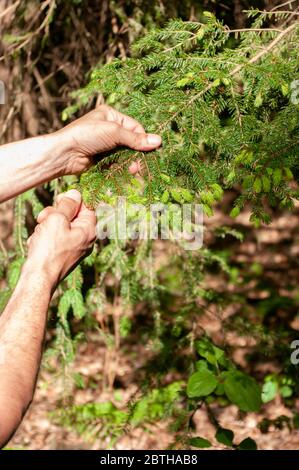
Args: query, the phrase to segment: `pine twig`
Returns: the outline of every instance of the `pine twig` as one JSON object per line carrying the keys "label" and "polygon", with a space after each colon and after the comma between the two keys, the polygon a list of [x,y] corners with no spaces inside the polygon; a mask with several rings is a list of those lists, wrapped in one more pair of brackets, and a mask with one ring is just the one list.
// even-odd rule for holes
{"label": "pine twig", "polygon": [[[257,54],[250,59],[246,64],[240,64],[233,69],[228,76],[232,77],[238,74],[245,66],[249,64],[253,64],[259,61],[262,57],[268,53],[277,46],[284,37],[289,34],[298,26],[299,22],[295,22],[279,34],[273,41],[269,43],[267,47],[263,49]],[[184,105],[184,109],[192,104],[209,91],[213,88],[214,84],[210,83],[208,86],[195,95]],[[174,119],[182,112],[182,108],[174,114],[168,120],[163,123],[158,127],[158,131],[163,129]]]}

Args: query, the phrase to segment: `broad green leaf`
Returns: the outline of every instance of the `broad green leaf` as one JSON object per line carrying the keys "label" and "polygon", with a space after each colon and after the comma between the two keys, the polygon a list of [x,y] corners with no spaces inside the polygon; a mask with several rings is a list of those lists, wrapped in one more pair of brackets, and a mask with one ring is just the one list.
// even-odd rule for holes
{"label": "broad green leaf", "polygon": [[237,447],[238,450],[257,450],[257,446],[256,442],[252,439],[251,438],[247,438],[242,441],[241,442]]}
{"label": "broad green leaf", "polygon": [[280,393],[282,397],[287,398],[289,398],[293,393],[293,389],[287,385],[283,385],[280,389]]}
{"label": "broad green leaf", "polygon": [[196,362],[195,366],[197,371],[206,370],[210,370],[208,369],[208,365],[207,361],[203,360],[200,360]]}
{"label": "broad green leaf", "polygon": [[224,387],[223,383],[218,383],[217,388],[216,386],[215,394],[219,396],[222,395],[224,395]]}
{"label": "broad green leaf", "polygon": [[225,359],[224,355],[224,351],[220,348],[214,345],[210,340],[206,338],[203,338],[196,342],[196,347],[198,354],[206,359],[210,364],[215,365],[220,361],[222,365],[226,365],[223,360],[224,359]]}
{"label": "broad green leaf", "polygon": [[296,413],[293,417],[293,424],[295,429],[299,429],[299,413]]}
{"label": "broad green leaf", "polygon": [[188,380],[187,389],[187,394],[189,398],[207,396],[211,394],[215,389],[217,387],[218,381],[213,372],[203,369],[192,374]]}
{"label": "broad green leaf", "polygon": [[269,380],[263,384],[261,397],[263,402],[263,403],[267,403],[274,399],[277,393],[277,389],[278,389],[276,381],[273,381]]}
{"label": "broad green leaf", "polygon": [[225,374],[224,387],[225,393],[229,400],[233,403],[237,405],[241,410],[246,411],[259,411],[261,404],[261,390],[255,379],[239,371],[232,370]]}
{"label": "broad green leaf", "polygon": [[233,443],[234,435],[233,431],[229,429],[219,427],[215,435],[215,437],[219,443],[221,443],[227,446],[231,447]]}
{"label": "broad green leaf", "polygon": [[193,437],[195,438],[190,438],[188,442],[190,443],[188,444],[194,447],[201,448],[208,448],[212,446],[212,444],[207,439],[200,437]]}

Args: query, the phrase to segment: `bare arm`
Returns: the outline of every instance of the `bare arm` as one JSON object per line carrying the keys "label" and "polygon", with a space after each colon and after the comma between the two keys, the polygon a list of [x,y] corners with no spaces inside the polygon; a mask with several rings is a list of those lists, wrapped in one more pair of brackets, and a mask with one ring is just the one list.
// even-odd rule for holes
{"label": "bare arm", "polygon": [[55,178],[64,174],[68,160],[67,145],[63,140],[59,141],[57,134],[53,133],[46,136],[35,137],[17,142],[4,145],[0,147],[0,202],[7,200],[33,187]]}
{"label": "bare arm", "polygon": [[47,315],[47,311],[52,293],[58,283],[90,250],[95,238],[95,228],[96,220],[94,212],[87,209],[81,201],[81,195],[77,190],[72,190],[59,197],[57,208],[50,207],[43,210],[39,216],[37,226],[34,233],[29,240],[29,247],[28,258],[23,267],[19,282],[6,308],[0,317],[0,448],[8,441],[18,426],[33,397],[38,371],[40,366]]}
{"label": "bare arm", "polygon": [[37,267],[32,272],[30,264],[25,264],[18,284],[5,310],[0,318],[0,447],[6,443],[20,423],[23,416],[32,400],[38,371],[41,360],[42,346],[44,336],[48,307],[51,295],[51,282],[44,270]]}
{"label": "bare arm", "polygon": [[[154,134],[146,134],[142,126],[135,120],[107,106],[101,106],[62,129],[51,134],[4,145],[0,147],[0,202],[7,200],[31,188],[60,176],[80,173],[88,168],[92,162],[91,157],[99,153],[110,150],[119,145],[127,146],[133,149],[145,151],[152,150],[161,145],[161,138]],[[138,166],[134,162],[130,170],[133,174],[138,171]]]}

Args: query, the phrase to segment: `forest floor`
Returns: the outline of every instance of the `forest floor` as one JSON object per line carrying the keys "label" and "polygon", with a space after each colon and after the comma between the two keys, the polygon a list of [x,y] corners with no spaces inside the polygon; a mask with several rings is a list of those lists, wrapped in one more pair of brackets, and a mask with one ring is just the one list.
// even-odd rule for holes
{"label": "forest floor", "polygon": [[[56,424],[50,414],[63,405],[63,400],[65,396],[67,402],[70,390],[62,377],[58,380],[46,370],[42,370],[40,376],[34,400],[21,426],[7,447],[17,449],[105,449],[107,444],[104,439],[89,440],[80,436],[75,432]],[[268,432],[264,434],[259,430],[258,425],[264,418],[274,419],[282,415],[291,416],[289,409],[288,410],[279,399],[263,406],[261,413],[248,413],[245,418],[239,413],[237,407],[233,405],[223,408],[213,405],[213,411],[222,426],[234,430],[236,443],[247,437],[251,437],[256,440],[259,449],[299,449],[299,431],[290,431],[286,426],[281,429],[270,428]],[[119,439],[114,448],[119,450],[146,449],[165,450],[171,442],[171,435],[168,431],[168,423],[159,422],[144,428],[135,428]],[[104,348],[94,336],[86,343],[81,345],[74,366],[73,371],[79,372],[84,378],[100,377],[103,362]],[[213,449],[222,449],[223,447],[214,440],[215,430],[209,420],[205,408],[195,412],[194,421],[197,435],[203,436],[213,443]],[[108,392],[102,393],[100,382],[98,388],[72,389],[72,396],[75,404],[79,404],[110,399]],[[124,402],[136,392],[136,386],[132,383],[125,389],[118,389]],[[120,364],[119,374],[130,374],[128,364]]]}
{"label": "forest floor", "polygon": [[[40,373],[34,400],[19,429],[7,447],[17,449],[106,449],[110,433],[105,437],[90,439],[62,426],[55,421],[53,414],[57,409],[68,405],[71,396],[73,404],[81,404],[91,402],[99,402],[111,399],[111,393],[103,390],[101,378],[103,373],[104,357],[104,345],[98,335],[93,332],[87,335],[87,341],[79,345],[77,356],[71,370],[62,372],[60,363],[55,362],[55,368],[50,370],[43,366]],[[248,213],[238,216],[237,224],[252,232],[235,252],[235,257],[247,262],[256,260],[271,272],[271,276],[276,278],[283,292],[285,282],[291,278],[296,283],[299,277],[299,265],[297,261],[299,252],[299,207],[292,213],[278,213],[271,226],[263,228],[255,232],[248,222]],[[247,437],[255,438],[259,449],[299,449],[299,430],[289,430],[287,426],[278,429],[271,425],[267,433],[262,433],[258,426],[264,418],[272,420],[280,416],[291,417],[291,412],[279,398],[263,406],[261,412],[241,414],[234,405],[223,408],[216,404],[210,405],[221,426],[234,430],[236,443]],[[116,442],[114,449],[166,449],[171,442],[171,435],[168,430],[168,422],[159,423],[131,429]],[[118,375],[121,379],[117,400],[120,404],[125,402],[136,393],[137,385],[134,381],[134,368],[138,367],[146,353],[145,346],[136,342],[133,361],[121,356],[118,366]],[[213,449],[223,449],[214,439],[215,430],[208,418],[205,408],[201,408],[194,416],[195,434],[209,439],[213,444]],[[0,234],[7,247],[12,246],[11,229],[13,219],[12,204],[7,204],[0,207]],[[244,353],[248,347],[248,341],[231,333],[230,342],[238,346],[235,360],[241,364]],[[220,328],[218,321],[210,315],[202,318],[202,326],[210,333]],[[215,215],[207,224],[225,224],[229,222],[221,213],[216,211]],[[84,380],[85,388],[77,388],[70,376],[78,372]],[[299,332],[298,315],[293,322],[292,327]],[[294,407],[299,409],[299,400]],[[270,364],[267,369],[276,368]]]}

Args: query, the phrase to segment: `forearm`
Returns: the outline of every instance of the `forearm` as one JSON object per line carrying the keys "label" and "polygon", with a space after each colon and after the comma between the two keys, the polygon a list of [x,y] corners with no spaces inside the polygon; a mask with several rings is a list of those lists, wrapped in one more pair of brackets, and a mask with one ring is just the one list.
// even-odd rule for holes
{"label": "forearm", "polygon": [[40,136],[17,142],[4,145],[0,147],[0,163],[1,167],[0,178],[0,202],[7,200],[31,188],[62,175],[66,172],[68,153],[68,143],[61,139],[59,133],[54,133],[44,136]]}
{"label": "forearm", "polygon": [[16,288],[6,308],[0,317],[0,447],[9,439],[19,424],[32,399],[41,360],[42,350],[48,307],[53,286],[46,273],[36,267],[32,268],[28,262],[23,267],[21,276]]}

